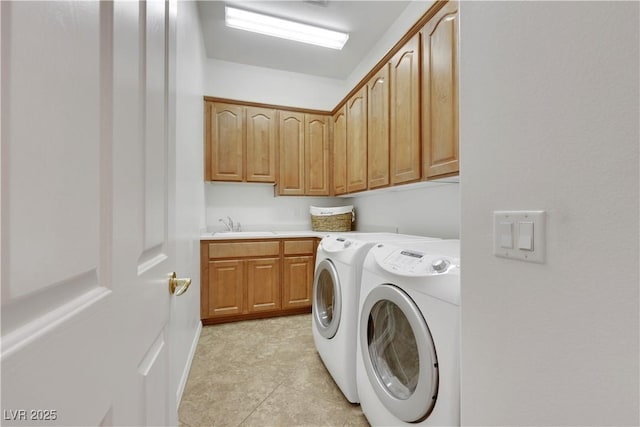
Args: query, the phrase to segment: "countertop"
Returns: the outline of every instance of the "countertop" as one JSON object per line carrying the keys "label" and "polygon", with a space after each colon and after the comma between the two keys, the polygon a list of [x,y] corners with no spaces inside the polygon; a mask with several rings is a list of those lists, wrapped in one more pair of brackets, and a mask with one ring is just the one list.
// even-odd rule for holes
{"label": "countertop", "polygon": [[325,236],[328,232],[320,232],[308,230],[299,230],[297,231],[248,231],[232,232],[228,231],[216,232],[205,232],[200,235],[200,240],[211,240],[260,239],[270,238],[279,239],[283,238],[316,237],[321,238]]}

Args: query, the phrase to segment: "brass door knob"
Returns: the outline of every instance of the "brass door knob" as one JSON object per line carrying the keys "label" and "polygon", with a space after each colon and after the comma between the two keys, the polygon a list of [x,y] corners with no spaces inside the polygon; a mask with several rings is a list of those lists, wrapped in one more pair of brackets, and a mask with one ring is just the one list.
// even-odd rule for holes
{"label": "brass door knob", "polygon": [[172,295],[180,296],[185,293],[188,289],[191,283],[191,278],[177,278],[175,272],[173,272],[170,277],[169,282],[169,290]]}

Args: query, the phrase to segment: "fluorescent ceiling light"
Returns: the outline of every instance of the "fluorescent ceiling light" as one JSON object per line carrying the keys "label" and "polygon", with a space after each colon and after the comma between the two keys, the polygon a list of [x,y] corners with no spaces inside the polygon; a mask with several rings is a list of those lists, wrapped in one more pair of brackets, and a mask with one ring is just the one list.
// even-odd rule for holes
{"label": "fluorescent ceiling light", "polygon": [[326,47],[334,49],[341,50],[349,38],[348,34],[316,27],[247,11],[225,6],[225,19],[226,25],[230,27],[287,39]]}

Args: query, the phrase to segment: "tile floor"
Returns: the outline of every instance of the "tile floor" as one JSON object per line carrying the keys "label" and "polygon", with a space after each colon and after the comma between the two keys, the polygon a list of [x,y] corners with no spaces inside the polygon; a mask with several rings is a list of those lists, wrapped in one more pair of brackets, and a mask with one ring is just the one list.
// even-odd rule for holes
{"label": "tile floor", "polygon": [[359,406],[348,402],[333,381],[315,350],[311,328],[311,314],[281,317],[208,326],[203,328],[179,410],[180,427],[221,426],[369,426]]}

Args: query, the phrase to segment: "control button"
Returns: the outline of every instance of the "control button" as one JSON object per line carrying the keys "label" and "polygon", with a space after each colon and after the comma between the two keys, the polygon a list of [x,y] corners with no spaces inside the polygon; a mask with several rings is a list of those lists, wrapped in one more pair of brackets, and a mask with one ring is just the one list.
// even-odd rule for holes
{"label": "control button", "polygon": [[500,247],[509,249],[513,248],[513,222],[500,222],[498,226],[498,234],[500,237]]}
{"label": "control button", "polygon": [[347,248],[351,246],[352,242],[348,240],[347,240],[345,241],[344,242],[344,248]]}
{"label": "control button", "polygon": [[534,235],[534,223],[529,221],[518,222],[519,227],[518,240],[518,249],[523,250],[529,251],[533,251],[534,247],[533,237]]}
{"label": "control button", "polygon": [[450,263],[450,262],[444,259],[439,259],[432,262],[432,266],[434,270],[438,273],[440,273],[444,271],[449,267]]}

